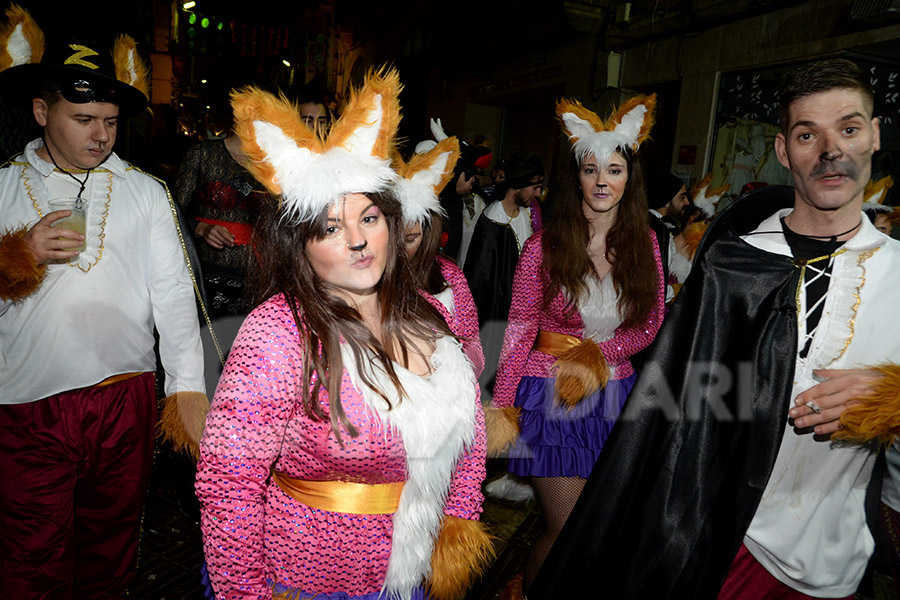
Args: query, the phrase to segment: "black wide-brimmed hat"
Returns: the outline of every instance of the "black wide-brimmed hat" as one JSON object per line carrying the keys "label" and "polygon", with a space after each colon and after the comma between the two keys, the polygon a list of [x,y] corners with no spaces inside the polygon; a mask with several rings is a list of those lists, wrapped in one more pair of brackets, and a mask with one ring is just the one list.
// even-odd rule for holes
{"label": "black wide-brimmed hat", "polygon": [[131,37],[123,35],[115,39],[112,51],[92,40],[70,40],[48,43],[45,52],[43,46],[43,35],[28,13],[21,8],[13,6],[7,13],[8,24],[0,30],[0,89],[6,96],[34,98],[48,91],[59,90],[65,99],[76,104],[92,102],[109,102],[117,105],[121,116],[134,116],[143,111],[148,103],[147,89],[148,71],[145,64],[136,51],[136,44]]}

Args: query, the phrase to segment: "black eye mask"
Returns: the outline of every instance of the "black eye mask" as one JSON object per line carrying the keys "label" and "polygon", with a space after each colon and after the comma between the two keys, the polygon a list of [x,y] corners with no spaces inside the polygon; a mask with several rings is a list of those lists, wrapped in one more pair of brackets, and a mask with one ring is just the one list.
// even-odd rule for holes
{"label": "black eye mask", "polygon": [[75,104],[81,104],[93,102],[107,102],[119,105],[118,95],[116,90],[107,86],[95,84],[83,79],[77,79],[63,83],[60,87],[60,92],[64,99]]}

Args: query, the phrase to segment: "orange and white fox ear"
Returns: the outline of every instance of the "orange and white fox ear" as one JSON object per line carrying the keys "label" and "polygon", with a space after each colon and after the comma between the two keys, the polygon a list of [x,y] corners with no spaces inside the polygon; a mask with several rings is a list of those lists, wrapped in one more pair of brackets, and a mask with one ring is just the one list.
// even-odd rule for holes
{"label": "orange and white fox ear", "polygon": [[353,92],[347,109],[324,141],[306,127],[295,106],[286,99],[252,87],[232,93],[236,135],[240,138],[245,156],[244,167],[272,193],[281,198],[282,209],[292,225],[313,220],[349,193],[376,193],[388,189],[396,179],[390,160],[400,116],[398,95],[400,90],[399,76],[395,70],[370,72],[361,90]]}
{"label": "orange and white fox ear", "polygon": [[342,148],[353,154],[368,154],[379,159],[388,159],[392,153],[394,141],[400,118],[399,94],[402,88],[398,72],[394,69],[370,71],[362,88],[357,92],[353,92],[346,110],[332,128],[325,145],[326,149]]}
{"label": "orange and white fox ear", "polygon": [[713,173],[708,173],[695,187],[692,196],[692,201],[694,205],[701,209],[704,218],[710,219],[715,215],[717,206],[722,197],[730,188],[728,184],[715,188],[710,188],[713,177]]}
{"label": "orange and white fox ear", "polygon": [[29,12],[16,4],[12,4],[6,11],[6,24],[0,27],[0,72],[8,68],[25,64],[35,64],[40,62],[44,52],[45,40],[43,32],[31,16]]}
{"label": "orange and white fox ear", "polygon": [[116,38],[113,49],[113,60],[117,79],[136,88],[149,98],[149,70],[137,51],[137,45],[134,39],[127,35],[121,35]]}
{"label": "orange and white fox ear", "polygon": [[401,160],[397,160],[397,169],[400,179],[394,184],[394,192],[403,209],[404,220],[408,223],[422,223],[433,213],[443,213],[438,196],[443,189],[452,179],[455,166],[460,156],[459,143],[456,137],[449,137],[442,140],[427,152],[414,155],[406,165]]}
{"label": "orange and white fox ear", "polygon": [[556,111],[561,121],[563,128],[573,145],[573,151],[580,162],[592,154],[601,165],[607,165],[615,152],[627,148],[636,151],[640,144],[648,138],[654,121],[656,97],[653,93],[651,96],[640,95],[626,102],[605,122],[593,112],[574,100],[563,100],[558,103]]}

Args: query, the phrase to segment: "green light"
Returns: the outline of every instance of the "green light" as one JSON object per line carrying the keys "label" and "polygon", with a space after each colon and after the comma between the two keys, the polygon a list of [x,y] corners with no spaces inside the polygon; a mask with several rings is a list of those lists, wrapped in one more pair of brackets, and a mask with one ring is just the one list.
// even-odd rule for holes
{"label": "green light", "polygon": [[222,29],[223,31],[223,22],[219,22],[217,26],[217,29],[221,31]]}
{"label": "green light", "polygon": [[196,14],[193,14],[193,13],[189,15],[188,20],[189,24],[193,25],[194,24],[195,24],[197,19]]}
{"label": "green light", "polygon": [[201,27],[205,29],[209,27],[210,23],[209,19],[205,17],[201,20]]}

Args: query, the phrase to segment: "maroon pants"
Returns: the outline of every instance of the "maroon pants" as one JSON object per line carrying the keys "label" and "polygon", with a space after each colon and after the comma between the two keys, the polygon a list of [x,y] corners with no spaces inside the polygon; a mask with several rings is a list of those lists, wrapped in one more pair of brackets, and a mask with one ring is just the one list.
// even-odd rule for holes
{"label": "maroon pants", "polygon": [[123,598],[135,568],[142,510],[152,465],[152,453],[157,410],[154,376],[150,372],[106,386],[78,389],[21,405],[0,405],[0,589],[0,598],[17,600]]}
{"label": "maroon pants", "polygon": [[[752,555],[746,547],[742,544],[726,578],[717,600],[816,600],[816,599],[793,589],[778,580],[767,571]],[[853,600],[855,595],[851,595],[842,600]]]}

